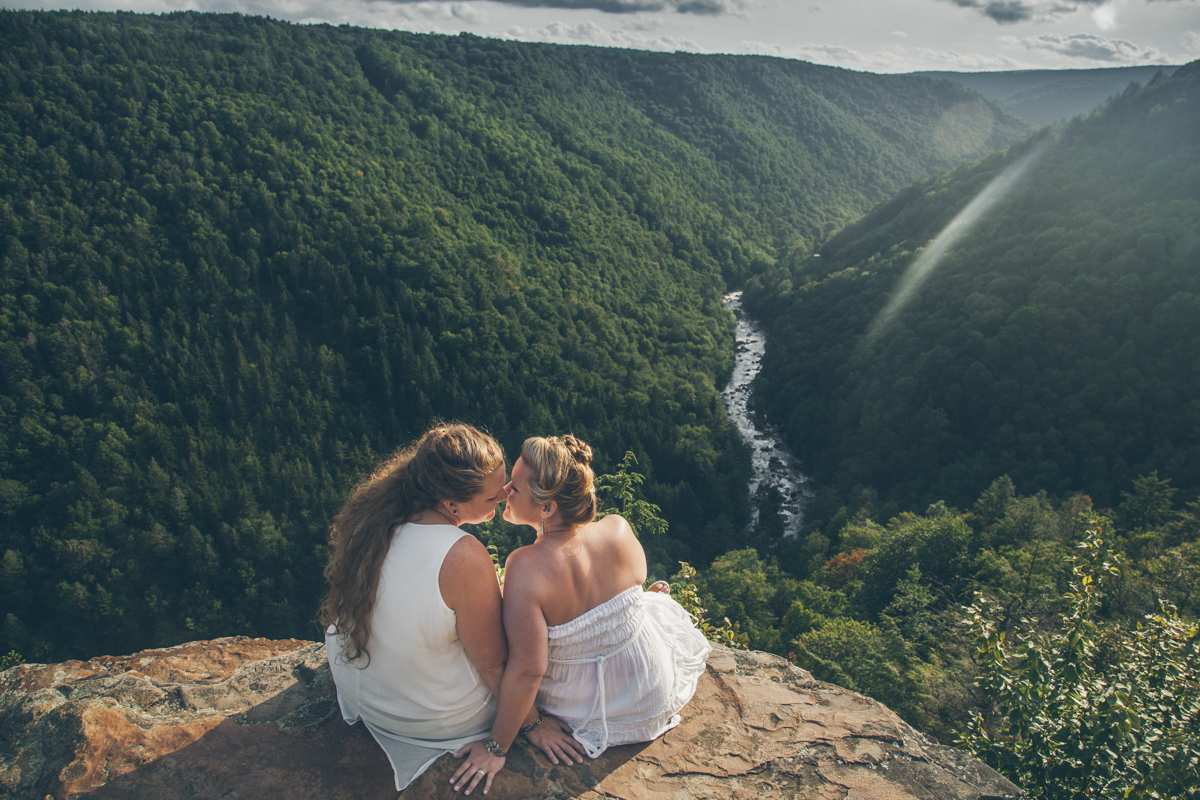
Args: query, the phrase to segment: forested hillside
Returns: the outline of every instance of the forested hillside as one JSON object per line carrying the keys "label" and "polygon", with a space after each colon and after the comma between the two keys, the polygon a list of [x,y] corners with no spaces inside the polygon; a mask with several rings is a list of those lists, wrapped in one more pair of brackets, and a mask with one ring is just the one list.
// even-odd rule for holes
{"label": "forested hillside", "polygon": [[820,488],[806,506],[803,533],[768,552],[744,549],[722,555],[696,581],[712,615],[739,623],[751,646],[773,649],[822,678],[876,697],[918,726],[976,755],[1042,800],[1090,797],[1193,797],[1200,789],[1200,680],[1200,608],[1200,371],[1200,66],[1198,62],[1117,97],[1100,110],[991,157],[904,190],[804,257],[789,256],[748,280],[743,303],[768,326],[767,346],[755,391]]}
{"label": "forested hillside", "polygon": [[936,71],[911,73],[931,78],[951,80],[978,92],[1002,105],[1017,116],[1040,126],[1052,124],[1092,111],[1113,96],[1121,93],[1132,83],[1147,84],[1161,71],[1169,77],[1179,66],[1164,65],[1088,69],[1026,70],[991,72],[958,72]]}
{"label": "forested hillside", "polygon": [[[789,441],[827,492],[812,509],[815,518],[867,491],[877,491],[882,509],[919,510],[938,500],[966,508],[997,476],[1008,474],[1020,490],[1062,496],[1085,491],[1099,507],[1114,507],[1136,477],[1156,472],[1189,498],[1200,492],[1200,375],[1195,367],[1200,340],[1200,62],[1139,88],[1131,88],[1095,114],[1001,154],[907,189],[824,244],[818,257],[790,260],[749,281],[746,304],[766,322],[771,333],[759,385],[764,406],[784,424]],[[944,254],[927,279],[888,325],[866,336],[907,269],[944,227],[994,178],[1028,153],[1046,147],[1007,196],[992,203],[974,228]]]}
{"label": "forested hillside", "polygon": [[[1028,128],[964,89],[920,78],[868,75],[774,59],[639,53],[288,24],[238,16],[2,12],[0,20],[0,408],[0,649],[42,660],[120,652],[214,635],[312,636],[329,519],[362,471],[439,416],[473,421],[493,429],[512,454],[529,434],[573,431],[594,443],[606,470],[631,449],[672,526],[669,539],[649,544],[660,571],[684,557],[703,563],[737,543],[748,512],[746,453],[724,415],[716,388],[731,368],[732,330],[720,293],[790,253],[798,253],[908,183],[1009,144]],[[497,526],[484,537],[511,547],[512,532]]]}

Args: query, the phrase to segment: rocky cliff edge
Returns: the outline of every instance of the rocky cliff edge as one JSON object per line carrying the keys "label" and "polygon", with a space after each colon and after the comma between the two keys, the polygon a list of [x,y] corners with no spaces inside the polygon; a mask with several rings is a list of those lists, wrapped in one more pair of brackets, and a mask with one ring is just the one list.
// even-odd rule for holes
{"label": "rocky cliff edge", "polygon": [[[347,726],[340,718],[323,644],[232,637],[145,651],[131,656],[14,667],[0,675],[0,799],[103,798],[170,800],[178,798],[395,798],[388,760],[361,725]],[[598,759],[571,767],[556,767],[526,744],[518,743],[488,796],[497,800],[568,798],[645,800],[771,798],[893,800],[937,798],[973,800],[1017,797],[1020,790],[986,766],[956,750],[932,742],[877,702],[819,681],[775,655],[716,648],[680,726],[653,742],[612,748]],[[458,798],[447,785],[456,761],[446,755],[402,794],[401,798]]]}

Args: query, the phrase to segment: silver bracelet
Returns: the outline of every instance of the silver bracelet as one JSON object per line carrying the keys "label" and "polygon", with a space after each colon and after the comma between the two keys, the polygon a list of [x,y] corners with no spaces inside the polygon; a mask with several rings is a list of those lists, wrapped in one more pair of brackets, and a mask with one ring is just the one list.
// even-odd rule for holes
{"label": "silver bracelet", "polygon": [[483,740],[483,745],[488,752],[495,757],[506,758],[507,751],[500,746],[497,741],[489,737]]}

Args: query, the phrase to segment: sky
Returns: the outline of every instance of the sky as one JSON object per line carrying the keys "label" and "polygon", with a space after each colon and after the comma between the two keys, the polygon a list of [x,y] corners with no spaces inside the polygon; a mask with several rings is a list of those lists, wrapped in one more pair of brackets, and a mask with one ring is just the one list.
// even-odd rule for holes
{"label": "sky", "polygon": [[362,27],[454,34],[464,31],[491,38],[669,51],[770,55],[865,71],[887,73],[926,70],[977,71],[1114,67],[1185,63],[1200,58],[1200,0],[479,0],[447,2],[428,0],[151,0],[73,0],[72,4],[0,1],[0,8],[72,8],[158,13],[181,10],[238,12],[304,23],[349,24]]}

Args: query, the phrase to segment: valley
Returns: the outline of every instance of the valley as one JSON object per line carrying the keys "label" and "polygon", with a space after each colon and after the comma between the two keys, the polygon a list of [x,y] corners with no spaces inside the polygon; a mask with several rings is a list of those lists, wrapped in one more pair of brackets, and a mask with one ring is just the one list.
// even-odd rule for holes
{"label": "valley", "polygon": [[[674,580],[736,644],[774,653],[828,682],[879,700],[921,731],[961,746],[1046,797],[1103,796],[1113,785],[1171,797],[1197,790],[1196,737],[1200,595],[1200,261],[1200,62],[1129,86],[1096,110],[1040,131],[988,97],[945,79],[860,73],[778,58],[643,52],[289,23],[238,15],[2,11],[0,26],[0,650],[6,663],[63,661],[224,636],[314,639],[331,519],[362,475],[436,419],[459,419],[490,429],[511,457],[531,434],[573,433],[593,444],[599,474],[623,468],[649,525],[643,539],[651,577]],[[897,304],[908,272],[968,207],[975,224],[938,244],[936,266]],[[531,535],[497,520],[474,530],[501,558]],[[1047,153],[990,203],[980,193],[1030,154]],[[1054,698],[1110,697],[1087,707]],[[1054,736],[1030,737],[1030,718]],[[1063,773],[1080,779],[1055,795]]]}

